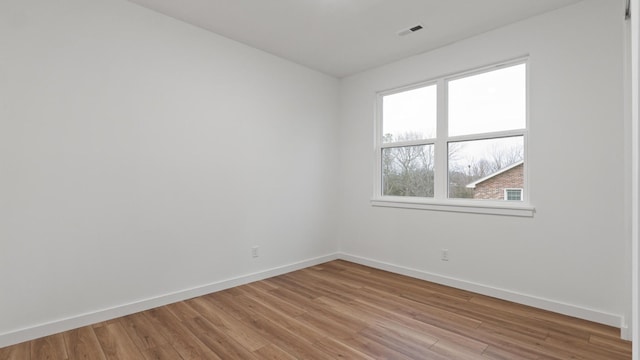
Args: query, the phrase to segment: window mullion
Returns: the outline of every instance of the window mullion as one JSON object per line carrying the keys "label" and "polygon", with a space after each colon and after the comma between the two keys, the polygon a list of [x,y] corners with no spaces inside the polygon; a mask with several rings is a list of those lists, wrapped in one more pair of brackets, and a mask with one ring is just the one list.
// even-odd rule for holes
{"label": "window mullion", "polygon": [[510,137],[521,136],[525,136],[526,129],[514,129],[516,130],[511,130],[495,132],[474,134],[453,136],[448,139],[449,142],[455,142],[475,140],[483,140],[503,138]]}
{"label": "window mullion", "polygon": [[404,147],[411,146],[430,145],[435,143],[435,139],[429,139],[425,140],[415,140],[398,142],[384,143],[379,146],[383,149],[385,148]]}
{"label": "window mullion", "polygon": [[435,146],[434,192],[434,199],[446,199],[447,197],[448,186],[447,163],[448,159],[447,152],[447,138],[448,134],[447,127],[447,105],[446,82],[442,79],[437,82],[437,125],[436,130],[437,134]]}

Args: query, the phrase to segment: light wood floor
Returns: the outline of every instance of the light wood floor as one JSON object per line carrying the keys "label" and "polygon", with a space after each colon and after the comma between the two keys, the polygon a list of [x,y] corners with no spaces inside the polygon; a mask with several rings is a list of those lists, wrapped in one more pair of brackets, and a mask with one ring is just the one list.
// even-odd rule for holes
{"label": "light wood floor", "polygon": [[328,263],[209,295],[1,349],[0,359],[226,359],[549,359],[631,359],[631,343],[619,340],[619,329],[601,325],[373,269],[343,261]]}

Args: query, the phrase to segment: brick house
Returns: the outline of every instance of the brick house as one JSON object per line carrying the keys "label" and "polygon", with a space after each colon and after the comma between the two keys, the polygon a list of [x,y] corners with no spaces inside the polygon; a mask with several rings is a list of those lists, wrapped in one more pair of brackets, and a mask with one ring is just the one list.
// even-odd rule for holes
{"label": "brick house", "polygon": [[524,174],[523,176],[524,165],[524,161],[520,161],[467,185],[466,187],[474,190],[473,197],[475,199],[513,200],[518,201],[523,200]]}

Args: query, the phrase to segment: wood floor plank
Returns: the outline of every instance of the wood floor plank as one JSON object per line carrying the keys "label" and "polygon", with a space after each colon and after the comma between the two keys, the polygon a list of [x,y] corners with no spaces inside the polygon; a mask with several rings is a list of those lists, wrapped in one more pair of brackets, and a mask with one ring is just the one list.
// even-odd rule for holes
{"label": "wood floor plank", "polygon": [[[477,304],[469,301],[458,301],[447,298],[442,298],[438,296],[431,296],[427,299],[415,300],[420,302],[425,301],[442,310],[452,312],[481,321],[483,326],[491,325],[495,327],[509,329],[517,333],[543,340],[549,335],[549,325],[535,319],[528,318],[525,323],[522,315],[517,315],[509,312],[499,311],[486,306]],[[573,335],[578,335],[576,331]],[[588,336],[583,336],[586,340]]]}
{"label": "wood floor plank", "polygon": [[[301,322],[267,306],[262,305],[251,299],[239,297],[240,298],[236,306],[244,309],[242,317],[248,317],[253,328],[257,331],[268,341],[295,357],[301,359],[331,359],[331,357],[320,349],[312,346],[312,343],[323,336],[310,327]],[[204,297],[204,301],[210,301],[215,304],[215,299],[208,297]],[[224,311],[225,307],[219,308]]]}
{"label": "wood floor plank", "polygon": [[179,354],[170,344],[166,344],[161,346],[145,349],[141,351],[146,360],[179,360],[183,358]]}
{"label": "wood floor plank", "polygon": [[250,313],[248,313],[246,309],[239,305],[236,300],[236,297],[225,291],[207,295],[203,297],[206,301],[212,302],[216,307],[237,319],[239,321],[246,321],[250,320]]}
{"label": "wood floor plank", "polygon": [[596,360],[606,358],[610,360],[624,359],[624,356],[613,349],[604,350],[600,347],[581,339],[551,334],[542,344],[542,346],[552,351],[553,354],[564,354],[567,356],[577,356],[584,359]]}
{"label": "wood floor plank", "polygon": [[250,351],[255,351],[269,344],[268,342],[261,337],[251,326],[243,322],[234,321],[234,319],[221,312],[216,310],[214,306],[200,298],[196,298],[185,303],[191,307],[209,321],[212,325],[225,331],[231,338]]}
{"label": "wood floor plank", "polygon": [[[238,305],[244,307],[250,312],[252,320],[261,319],[267,322],[268,326],[275,326],[274,330],[279,328],[287,330],[291,334],[300,339],[309,345],[326,335],[317,329],[301,321],[297,317],[287,316],[279,310],[271,308],[267,305],[258,303],[256,300],[243,296],[238,298]],[[277,331],[273,331],[277,336]]]}
{"label": "wood floor plank", "polygon": [[300,336],[294,332],[277,324],[269,319],[259,315],[254,315],[252,322],[261,334],[266,339],[290,355],[298,359],[316,359],[320,360],[329,359],[335,359],[321,349],[313,346],[309,340],[314,340],[320,337],[316,334],[311,338],[307,338]]}
{"label": "wood floor plank", "polygon": [[118,318],[114,319],[113,319],[96,323],[91,325],[91,326],[95,328],[104,326],[115,323],[119,322],[120,319]]}
{"label": "wood floor plank", "polygon": [[484,305],[496,311],[515,314],[522,319],[526,319],[527,322],[534,321],[542,323],[547,329],[551,328],[558,332],[564,332],[570,334],[578,334],[585,335],[596,334],[617,339],[620,339],[620,330],[609,326],[558,314],[540,309],[490,297],[475,295],[470,302]]}
{"label": "wood floor plank", "polygon": [[483,354],[486,348],[481,351],[475,351],[471,349],[458,346],[457,344],[449,342],[446,340],[440,340],[429,349],[432,351],[447,359],[474,360],[483,359]]}
{"label": "wood floor plank", "polygon": [[81,359],[173,359],[177,360],[212,359],[344,359],[519,360],[557,360],[572,359],[595,360],[631,360],[631,343],[620,340],[620,330],[615,328],[424,281],[344,261],[337,260],[267,279],[97,324],[0,349],[0,360]]}
{"label": "wood floor plank", "polygon": [[271,290],[277,289],[277,286],[268,282],[269,279],[265,279],[265,280],[253,282],[245,285],[255,288],[257,288],[262,291],[268,292]]}
{"label": "wood floor plank", "polygon": [[367,323],[353,316],[347,316],[333,312],[328,309],[312,309],[306,313],[295,318],[325,335],[339,339],[347,339],[355,336],[360,331],[367,327]]}
{"label": "wood floor plank", "polygon": [[429,355],[429,358],[442,358],[436,355],[431,349],[433,345],[438,342],[433,342],[431,338],[421,339],[415,336],[408,336],[397,332],[387,331],[387,328],[380,326],[373,326],[362,330],[358,334],[362,337],[382,345],[387,348],[402,354],[410,358],[415,359]]}
{"label": "wood floor plank", "polygon": [[129,336],[123,326],[119,323],[114,323],[101,327],[95,328],[94,331],[107,359],[111,360],[126,359],[144,359],[144,357]]}
{"label": "wood floor plank", "polygon": [[385,346],[373,340],[368,339],[364,337],[353,337],[353,338],[341,340],[342,342],[357,351],[365,354],[369,357],[376,359],[383,359],[406,360],[413,360],[412,358]]}
{"label": "wood floor plank", "polygon": [[205,345],[186,328],[179,319],[175,317],[167,307],[161,307],[144,312],[143,314],[148,317],[156,328],[168,341],[184,360],[206,359],[221,360],[221,358]]}
{"label": "wood floor plank", "polygon": [[[358,304],[372,311],[378,311],[391,317],[396,321],[401,321],[414,327],[422,329],[427,333],[440,339],[446,339],[452,342],[457,343],[461,346],[479,348],[485,348],[487,344],[464,335],[464,332],[474,328],[461,327],[454,324],[444,324],[445,327],[437,326],[444,323],[441,319],[435,324],[429,322],[424,319],[418,319],[414,316],[416,310],[411,303],[407,303],[403,300],[396,303],[396,299],[392,296],[379,291],[374,291],[366,288],[360,293],[361,297],[355,300]],[[407,319],[412,320],[407,323]]]}
{"label": "wood floor plank", "polygon": [[372,360],[376,359],[343,343],[335,339],[327,338],[322,338],[316,342],[312,345],[322,350],[323,352],[328,354],[331,358],[338,359],[353,359]]}
{"label": "wood floor plank", "polygon": [[321,297],[329,297],[344,301],[352,300],[352,296],[357,293],[358,290],[362,288],[362,286],[355,287],[343,284],[340,282],[333,280],[324,278],[315,274],[316,272],[305,269],[297,273],[296,281],[294,283],[312,284],[313,288],[321,291]]}
{"label": "wood floor plank", "polygon": [[202,314],[195,310],[191,306],[187,305],[186,301],[182,301],[167,305],[166,307],[170,312],[174,314],[175,317],[182,320],[193,319],[200,317]]}
{"label": "wood floor plank", "polygon": [[373,304],[377,303],[381,304],[397,313],[401,314],[444,329],[453,330],[462,332],[469,329],[477,328],[482,323],[479,320],[452,312],[443,311],[431,305],[421,303],[390,293],[376,289],[365,287],[359,294],[357,301],[363,300]]}
{"label": "wood floor plank", "polygon": [[222,330],[214,326],[204,318],[200,317],[193,319],[188,319],[183,322],[186,327],[201,341],[222,359],[245,359],[249,360],[253,359],[257,359],[256,356],[237,342]]}
{"label": "wood floor plank", "polygon": [[285,288],[294,291],[298,294],[308,299],[308,300],[312,300],[324,295],[324,293],[310,285],[305,284],[300,281],[293,280],[291,276],[287,277],[285,275],[280,277],[272,278],[272,282],[279,286],[281,288]]}
{"label": "wood floor plank", "polygon": [[242,287],[243,294],[247,297],[252,298],[274,309],[294,317],[304,313],[308,310],[300,306],[287,302],[271,293],[270,291],[266,291],[262,288],[257,287],[252,284]]}
{"label": "wood floor plank", "polygon": [[31,360],[31,342],[25,342],[4,348],[0,348],[0,360]]}
{"label": "wood floor plank", "polygon": [[34,340],[31,345],[31,358],[40,360],[59,359],[68,359],[63,333],[53,335]]}
{"label": "wood floor plank", "polygon": [[343,288],[350,288],[353,290],[357,290],[363,287],[362,283],[350,280],[343,277],[337,277],[333,274],[323,271],[323,267],[313,267],[300,270],[301,274],[306,274],[314,278],[326,281],[327,282],[340,285]]}
{"label": "wood floor plank", "polygon": [[267,304],[261,303],[249,297],[241,296],[236,298],[238,306],[242,307],[246,310],[253,321],[257,319],[263,319],[271,323],[271,324],[287,330],[309,344],[313,343],[314,341],[323,336],[322,334],[312,327],[298,320],[297,317],[291,316],[276,309],[271,307]]}
{"label": "wood floor plank", "polygon": [[151,349],[168,344],[168,340],[160,333],[147,317],[146,317],[141,313],[137,313],[121,318],[120,322],[131,339],[140,350]]}
{"label": "wood floor plank", "polygon": [[94,332],[93,327],[87,326],[63,333],[68,355],[70,360],[107,360],[102,350],[102,348]]}
{"label": "wood floor plank", "polygon": [[296,360],[297,358],[288,353],[279,347],[273,344],[269,344],[255,351],[254,352],[258,358],[265,360]]}
{"label": "wood floor plank", "polygon": [[613,338],[609,337],[601,336],[598,334],[594,334],[589,337],[589,343],[595,345],[602,347],[605,347],[614,351],[622,354],[626,354],[630,352],[632,346],[631,342],[622,342],[618,339]]}
{"label": "wood floor plank", "polygon": [[496,328],[486,324],[482,324],[479,328],[466,334],[470,338],[487,344],[488,348],[497,349],[504,353],[514,354],[519,358],[532,359],[536,359],[544,355],[544,351],[541,351],[541,344],[545,341],[534,337],[528,337],[519,333],[506,329]]}
{"label": "wood floor plank", "polygon": [[489,345],[483,353],[483,359],[500,360],[535,360],[540,359],[540,355],[535,353],[528,353],[524,352],[517,353],[511,352],[505,349],[491,345]]}

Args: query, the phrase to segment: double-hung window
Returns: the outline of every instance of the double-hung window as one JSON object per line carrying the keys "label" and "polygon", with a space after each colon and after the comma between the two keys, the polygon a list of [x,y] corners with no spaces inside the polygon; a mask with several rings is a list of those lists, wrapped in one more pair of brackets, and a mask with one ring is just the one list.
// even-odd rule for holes
{"label": "double-hung window", "polygon": [[379,93],[377,98],[374,205],[525,216],[532,216],[533,208],[523,199],[528,199],[528,187],[526,183],[527,113],[527,64],[525,58],[468,72],[443,77],[411,86]]}

